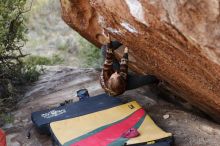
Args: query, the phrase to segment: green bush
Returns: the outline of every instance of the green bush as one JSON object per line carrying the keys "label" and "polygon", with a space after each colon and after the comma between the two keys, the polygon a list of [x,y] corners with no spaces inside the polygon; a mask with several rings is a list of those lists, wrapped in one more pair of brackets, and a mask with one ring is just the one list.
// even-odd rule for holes
{"label": "green bush", "polygon": [[54,54],[51,58],[42,56],[31,56],[33,55],[26,57],[24,60],[26,65],[27,64],[32,65],[32,66],[43,65],[52,65],[61,64],[63,63],[63,59],[61,58],[56,54]]}
{"label": "green bush", "polygon": [[0,3],[0,112],[3,112],[4,110],[8,110],[13,107],[16,102],[17,102],[20,91],[20,86],[30,82],[38,79],[39,73],[35,65],[31,64],[24,64],[23,59],[26,55],[22,53],[22,48],[26,41],[25,35],[27,31],[25,24],[24,25],[25,20],[24,13],[28,10],[25,8],[26,0],[1,0]]}
{"label": "green bush", "polygon": [[81,62],[81,66],[86,67],[100,67],[102,60],[101,54],[100,51],[102,51],[95,46],[83,38],[81,36],[78,40],[79,46],[78,44],[79,48],[78,56]]}

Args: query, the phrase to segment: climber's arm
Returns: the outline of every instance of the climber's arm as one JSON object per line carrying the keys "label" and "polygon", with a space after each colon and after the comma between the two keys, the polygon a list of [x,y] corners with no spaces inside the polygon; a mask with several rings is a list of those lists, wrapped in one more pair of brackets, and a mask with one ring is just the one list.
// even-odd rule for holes
{"label": "climber's arm", "polygon": [[106,51],[105,54],[105,59],[102,70],[100,77],[100,82],[103,88],[106,88],[106,84],[111,75],[112,75],[113,71],[113,66],[112,68],[114,57],[113,50],[110,44],[110,43],[106,46],[104,47],[107,47],[105,51]]}
{"label": "climber's arm", "polygon": [[122,60],[121,58],[120,67],[120,73],[122,77],[126,80],[127,80],[128,68],[128,48],[126,47],[124,51],[124,54]]}
{"label": "climber's arm", "polygon": [[146,85],[152,84],[159,83],[159,81],[155,76],[151,75],[132,75],[128,74],[128,50],[129,49],[125,48],[124,55],[122,59],[121,58],[120,68],[120,72],[123,77],[126,81],[126,90],[130,90],[133,89]]}

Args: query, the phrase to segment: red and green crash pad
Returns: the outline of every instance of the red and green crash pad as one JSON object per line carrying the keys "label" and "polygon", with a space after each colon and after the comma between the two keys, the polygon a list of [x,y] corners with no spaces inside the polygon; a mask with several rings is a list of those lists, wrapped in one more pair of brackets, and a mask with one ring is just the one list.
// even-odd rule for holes
{"label": "red and green crash pad", "polygon": [[[135,100],[131,102],[119,105],[106,109],[80,116],[63,120],[51,122],[50,127],[51,133],[58,145],[65,146],[121,146],[125,145],[142,146],[148,145],[151,146],[170,146],[172,143],[172,134],[164,131],[158,127],[146,112]],[[137,137],[130,138],[122,136],[130,129],[137,129],[138,133]]]}

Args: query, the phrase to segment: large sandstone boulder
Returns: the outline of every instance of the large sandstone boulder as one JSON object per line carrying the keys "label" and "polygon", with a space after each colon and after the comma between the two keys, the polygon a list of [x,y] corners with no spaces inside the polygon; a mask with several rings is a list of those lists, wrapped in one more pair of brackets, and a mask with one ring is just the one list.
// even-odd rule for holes
{"label": "large sandstone boulder", "polygon": [[105,29],[110,35],[130,48],[130,55],[131,57],[130,68],[138,73],[144,74],[146,73],[155,75],[160,79],[164,81],[165,87],[175,94],[181,97],[208,114],[219,123],[220,121],[220,0],[143,0],[61,0],[62,14],[64,21],[71,27],[80,33],[84,37],[99,47],[101,45],[96,36],[102,36]]}

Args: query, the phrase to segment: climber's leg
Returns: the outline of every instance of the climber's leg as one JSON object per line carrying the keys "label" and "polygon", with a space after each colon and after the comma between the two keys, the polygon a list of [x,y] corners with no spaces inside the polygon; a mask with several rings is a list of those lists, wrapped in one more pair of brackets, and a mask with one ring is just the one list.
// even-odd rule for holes
{"label": "climber's leg", "polygon": [[151,75],[132,75],[128,74],[127,83],[127,85],[126,90],[130,90],[133,89],[146,85],[157,83],[159,83],[159,81],[155,76]]}
{"label": "climber's leg", "polygon": [[119,48],[122,44],[120,42],[116,41],[112,41],[106,45],[104,45],[101,47],[102,55],[102,57],[103,55],[105,59],[106,54],[106,50],[108,47],[113,49],[113,51]]}
{"label": "climber's leg", "polygon": [[118,49],[121,45],[122,47],[122,44],[120,42],[116,41],[111,41],[111,45],[114,50]]}

